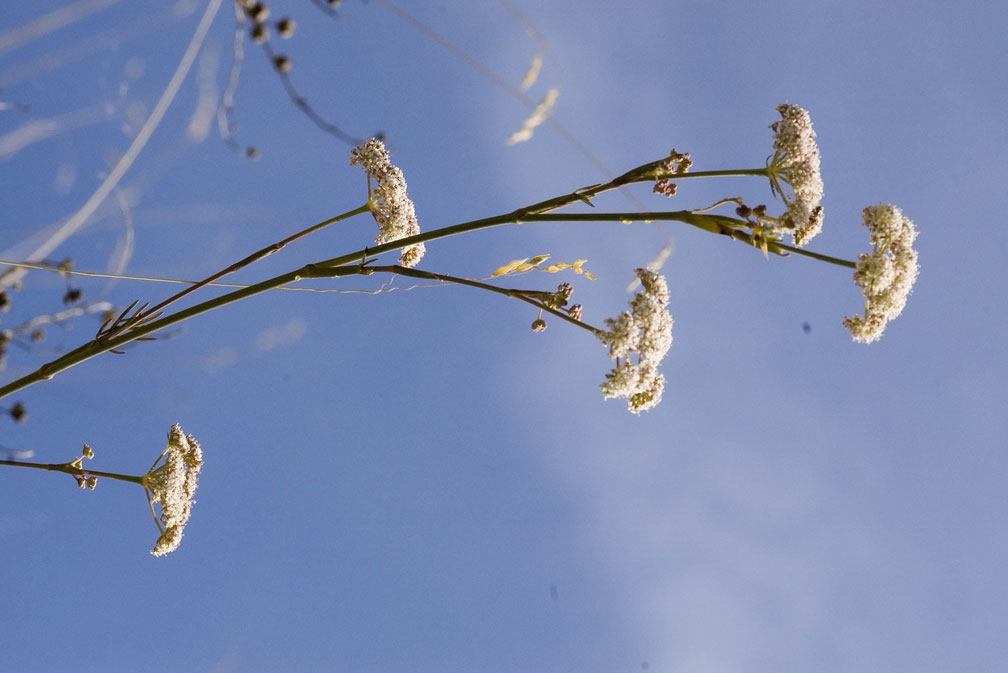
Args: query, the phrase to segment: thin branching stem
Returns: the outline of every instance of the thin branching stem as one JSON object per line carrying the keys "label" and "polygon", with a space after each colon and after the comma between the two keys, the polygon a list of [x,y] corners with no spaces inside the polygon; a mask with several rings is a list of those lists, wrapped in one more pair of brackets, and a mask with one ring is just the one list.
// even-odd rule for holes
{"label": "thin branching stem", "polygon": [[126,325],[135,324],[158,314],[162,312],[164,308],[199,289],[279,251],[289,244],[335,223],[369,211],[368,203],[357,208],[311,226],[281,240],[263,248],[175,294],[162,302],[137,314],[134,320]]}
{"label": "thin branching stem", "polygon": [[[664,170],[665,158],[641,165],[605,183],[593,185],[504,214],[443,227],[308,265],[162,317],[157,316],[163,307],[203,285],[274,252],[288,242],[335,222],[368,211],[368,204],[301,231],[287,239],[263,249],[144,312],[146,319],[141,321],[129,320],[123,329],[107,333],[42,366],[36,371],[0,387],[0,398],[39,382],[95,356],[201,314],[261,293],[308,278],[331,278],[372,273],[378,270],[404,275],[474,286],[494,292],[508,294],[508,290],[475,281],[395,266],[379,267],[366,265],[369,258],[415,244],[501,225],[526,222],[575,221],[677,220],[716,234],[727,235],[759,248],[783,255],[794,253],[849,267],[856,266],[853,262],[814,253],[773,241],[757,240],[744,230],[752,225],[745,220],[690,211],[609,213],[573,213],[566,215],[553,215],[548,212],[580,202],[591,205],[591,199],[601,193],[633,183],[651,181]],[[765,175],[765,169],[698,172],[675,177],[705,177],[729,175]],[[598,330],[548,308],[530,297],[516,293],[510,295],[533,304],[597,334]]]}
{"label": "thin branching stem", "polygon": [[432,280],[477,288],[523,301],[552,314],[597,336],[604,335],[604,331],[589,324],[573,318],[564,311],[552,308],[541,301],[529,296],[530,292],[526,290],[504,288],[471,279],[443,274],[412,268],[408,268],[397,265],[368,265],[361,268],[360,273],[366,275],[370,273],[387,273],[422,279]]}
{"label": "thin branching stem", "polygon": [[143,477],[80,468],[68,463],[58,464],[35,463],[29,462],[3,459],[5,460],[0,460],[0,465],[20,467],[62,472],[68,474],[78,477],[100,477],[140,484],[143,484]]}

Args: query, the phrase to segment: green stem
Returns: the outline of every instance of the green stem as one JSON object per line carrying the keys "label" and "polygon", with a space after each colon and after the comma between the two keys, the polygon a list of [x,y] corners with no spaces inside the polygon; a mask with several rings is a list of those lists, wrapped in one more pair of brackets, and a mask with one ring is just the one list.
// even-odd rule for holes
{"label": "green stem", "polygon": [[369,211],[369,203],[314,225],[261,249],[225,268],[192,285],[154,306],[146,309],[134,316],[117,331],[122,331],[138,324],[144,320],[156,315],[169,305],[205,286],[221,278],[275,253],[291,243],[335,223]]}
{"label": "green stem", "polygon": [[757,168],[753,169],[734,169],[699,171],[692,171],[682,174],[667,175],[667,179],[671,181],[676,181],[680,179],[692,178],[715,177],[740,176],[756,176],[769,177],[769,172],[767,168]]}
{"label": "green stem", "polygon": [[140,484],[144,483],[141,476],[135,476],[78,468],[70,464],[47,464],[8,460],[0,460],[0,465],[23,467],[52,471],[56,471],[82,477],[101,477]]}
{"label": "green stem", "polygon": [[504,288],[474,280],[412,268],[408,268],[397,265],[385,266],[364,266],[359,271],[363,276],[373,272],[380,272],[462,285],[477,288],[523,301],[590,332],[597,337],[604,335],[604,331],[584,322],[575,319],[562,311],[546,306],[543,302],[528,296],[528,291]]}
{"label": "green stem", "polygon": [[[40,381],[51,379],[54,375],[100,354],[142,337],[201,314],[240,300],[298,281],[306,277],[322,277],[317,272],[313,273],[316,265],[309,264],[304,267],[195,305],[159,319],[154,320],[114,336],[93,340],[44,365],[34,372],[0,387],[0,398],[23,389]],[[334,277],[357,274],[357,267],[326,269],[326,277]]]}
{"label": "green stem", "polygon": [[[686,210],[680,211],[652,212],[543,214],[528,215],[524,221],[554,222],[565,221],[679,221],[712,233],[724,235],[751,245],[754,243],[752,236],[743,230],[750,225],[745,220],[719,215],[701,214]],[[856,262],[819,253],[778,242],[767,241],[768,250],[782,255],[792,253],[849,268],[856,268]]]}

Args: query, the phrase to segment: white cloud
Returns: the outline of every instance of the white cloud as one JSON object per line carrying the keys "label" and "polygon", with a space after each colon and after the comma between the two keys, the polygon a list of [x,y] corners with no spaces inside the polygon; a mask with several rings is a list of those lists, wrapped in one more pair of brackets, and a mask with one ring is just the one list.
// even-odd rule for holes
{"label": "white cloud", "polygon": [[301,318],[297,317],[292,319],[284,325],[276,327],[268,328],[259,333],[256,340],[256,348],[261,351],[267,351],[281,346],[295,343],[303,337],[307,329],[307,323]]}

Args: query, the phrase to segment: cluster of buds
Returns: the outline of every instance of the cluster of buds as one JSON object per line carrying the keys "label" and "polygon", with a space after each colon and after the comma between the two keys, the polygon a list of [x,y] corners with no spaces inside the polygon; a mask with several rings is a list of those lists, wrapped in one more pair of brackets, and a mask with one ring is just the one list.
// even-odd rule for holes
{"label": "cluster of buds", "polygon": [[[582,304],[567,305],[573,293],[573,286],[566,282],[558,285],[556,292],[539,292],[529,291],[522,294],[539,300],[546,308],[557,310],[564,310],[572,319],[580,321],[582,313]],[[543,332],[547,327],[547,323],[542,317],[541,309],[539,315],[530,328],[535,332]]]}
{"label": "cluster of buds", "polygon": [[[270,33],[267,21],[270,15],[270,10],[264,3],[251,0],[237,0],[242,12],[252,23],[249,33],[250,39],[257,44],[264,44],[269,41]],[[273,27],[280,37],[286,39],[294,35],[296,28],[295,21],[287,16],[274,22]],[[271,60],[274,68],[281,73],[289,72],[293,64],[290,58],[284,54],[271,54]]]}
{"label": "cluster of buds", "polygon": [[[97,476],[85,474],[73,474],[74,478],[81,489],[85,489],[94,490],[97,483]],[[84,444],[81,456],[70,462],[70,466],[83,471],[83,459],[89,460],[94,458],[94,452],[88,444]]]}
{"label": "cluster of buds", "polygon": [[653,191],[660,194],[670,197],[675,196],[677,189],[677,185],[672,182],[670,178],[687,173],[692,165],[692,161],[689,153],[682,154],[672,149],[668,158],[663,161]]}

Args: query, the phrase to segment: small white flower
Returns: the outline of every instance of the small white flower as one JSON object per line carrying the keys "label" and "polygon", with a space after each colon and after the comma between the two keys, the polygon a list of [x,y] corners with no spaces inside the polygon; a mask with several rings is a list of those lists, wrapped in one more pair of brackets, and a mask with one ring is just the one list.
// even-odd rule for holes
{"label": "small white flower", "polygon": [[[823,196],[823,186],[820,170],[820,157],[809,115],[805,109],[789,104],[782,104],[777,107],[782,119],[773,123],[770,128],[774,131],[774,156],[770,163],[772,188],[779,193],[789,209],[777,221],[791,232],[796,246],[803,246],[822,230],[823,212],[820,202]],[[780,189],[779,180],[787,183],[793,191],[793,196],[790,200]]]}
{"label": "small white flower", "polygon": [[[416,217],[413,203],[407,195],[407,186],[402,171],[391,163],[388,151],[380,140],[373,138],[351,151],[350,165],[360,165],[367,173],[369,180],[369,200],[372,213],[379,227],[379,233],[375,240],[380,245],[421,233]],[[414,267],[420,260],[426,250],[423,242],[403,248],[399,262],[403,267]],[[376,185],[370,187],[372,178]]]}
{"label": "small white flower", "polygon": [[[609,347],[610,357],[618,363],[606,376],[606,380],[601,384],[604,399],[626,398],[630,412],[637,414],[655,407],[661,400],[665,379],[658,371],[658,366],[671,346],[673,321],[668,311],[669,293],[666,280],[658,274],[647,269],[637,269],[636,272],[643,288],[630,302],[631,311],[625,311],[615,318],[605,319],[609,330],[598,337]],[[637,353],[636,363],[631,358],[631,353]]]}
{"label": "small white flower", "polygon": [[171,427],[168,437],[168,446],[162,454],[164,462],[160,467],[151,469],[142,479],[153,513],[153,504],[158,503],[162,506],[159,527],[161,534],[151,554],[159,556],[172,552],[179,546],[184,528],[190,517],[194,494],[197,484],[197,476],[202,466],[202,451],[197,441],[191,436],[185,434],[177,423]]}
{"label": "small white flower", "polygon": [[864,294],[866,299],[864,316],[847,317],[843,322],[856,342],[870,343],[880,338],[888,322],[901,314],[919,272],[918,253],[912,247],[917,235],[913,222],[904,216],[899,208],[891,205],[881,205],[865,208],[862,212],[864,225],[869,229],[873,252],[860,254],[853,278]]}

